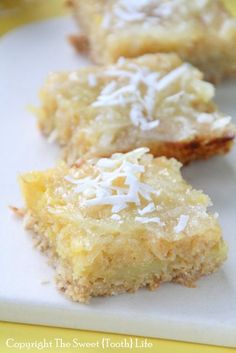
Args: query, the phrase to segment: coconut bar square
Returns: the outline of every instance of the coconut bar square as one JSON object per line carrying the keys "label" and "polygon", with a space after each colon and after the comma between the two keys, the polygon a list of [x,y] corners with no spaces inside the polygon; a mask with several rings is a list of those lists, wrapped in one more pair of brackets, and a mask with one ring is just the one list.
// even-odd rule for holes
{"label": "coconut bar square", "polygon": [[203,81],[203,76],[201,72],[189,64],[181,61],[176,54],[150,54],[134,59],[120,59],[116,64],[103,67],[94,66],[82,68],[77,71],[52,73],[47,80],[41,91],[41,105],[37,111],[39,126],[43,133],[57,140],[60,144],[65,146],[64,155],[67,161],[71,163],[80,157],[97,156],[109,156],[116,152],[127,152],[142,146],[148,147],[153,155],[158,156],[174,157],[184,163],[201,158],[207,158],[213,155],[226,153],[230,150],[235,136],[235,127],[230,123],[231,117],[221,113],[213,102],[214,88],[210,83]]}
{"label": "coconut bar square", "polygon": [[20,182],[27,210],[25,222],[34,232],[38,246],[50,256],[56,268],[58,288],[75,301],[88,302],[91,297],[113,295],[125,292],[133,292],[142,287],[147,287],[153,290],[163,282],[177,282],[191,287],[198,278],[216,271],[226,258],[227,248],[221,234],[221,229],[215,215],[208,213],[207,208],[211,203],[209,198],[200,191],[195,190],[184,181],[180,173],[181,164],[173,159],[168,160],[164,157],[154,158],[145,147],[123,154],[114,154],[111,158],[91,159],[70,168],[63,162],[55,168],[44,172],[32,172],[21,176]]}
{"label": "coconut bar square", "polygon": [[177,52],[183,60],[190,62],[203,71],[208,79],[218,82],[222,77],[233,76],[236,72],[236,19],[231,16],[221,0],[116,0],[71,0],[73,11],[83,32],[83,43],[87,39],[91,57],[95,62],[104,64],[114,62],[120,57],[136,57],[147,53],[168,52]]}

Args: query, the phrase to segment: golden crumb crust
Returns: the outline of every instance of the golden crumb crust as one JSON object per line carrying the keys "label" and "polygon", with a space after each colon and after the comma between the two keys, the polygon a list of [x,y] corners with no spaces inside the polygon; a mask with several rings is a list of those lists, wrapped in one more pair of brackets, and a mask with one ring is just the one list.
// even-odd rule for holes
{"label": "golden crumb crust", "polygon": [[[196,287],[196,281],[200,278],[215,272],[219,270],[219,268],[226,259],[227,255],[227,245],[221,238],[214,235],[215,240],[207,242],[205,235],[201,236],[196,235],[196,237],[186,241],[182,240],[178,246],[183,246],[186,252],[182,254],[183,258],[186,254],[192,253],[188,260],[182,261],[180,265],[176,262],[170,272],[163,271],[162,274],[149,273],[137,278],[136,281],[109,281],[99,278],[93,282],[88,278],[74,278],[71,266],[60,258],[54,247],[47,237],[39,232],[39,225],[30,212],[24,217],[28,217],[25,223],[26,228],[31,231],[35,247],[45,254],[49,259],[49,263],[55,268],[56,274],[56,287],[69,298],[74,301],[88,304],[92,297],[103,296],[110,296],[125,293],[133,293],[142,288],[147,288],[152,291],[158,289],[161,284],[167,282],[174,282],[192,288]],[[163,256],[166,256],[166,251],[176,251],[175,244],[165,243],[160,241],[158,245],[160,249],[164,249]],[[201,249],[202,253],[198,250],[196,255],[192,248]],[[166,266],[165,261],[163,263],[163,270]],[[206,257],[203,261],[203,256]]]}
{"label": "golden crumb crust", "polygon": [[169,158],[175,158],[185,165],[192,161],[202,159],[207,159],[213,156],[218,155],[223,155],[229,152],[233,146],[235,137],[234,134],[228,134],[224,136],[211,139],[204,139],[199,138],[195,140],[188,142],[165,143],[161,146],[150,146],[151,153],[157,157],[163,155]]}

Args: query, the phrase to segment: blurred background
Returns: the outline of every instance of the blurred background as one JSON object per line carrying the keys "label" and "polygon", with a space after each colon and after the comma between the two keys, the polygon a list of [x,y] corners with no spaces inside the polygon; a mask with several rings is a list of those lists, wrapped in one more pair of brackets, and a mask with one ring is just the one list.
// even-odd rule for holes
{"label": "blurred background", "polygon": [[65,0],[0,0],[0,35],[1,35],[13,28],[30,22],[42,19],[59,16],[65,14],[66,12]]}
{"label": "blurred background", "polygon": [[[66,8],[65,4],[66,0],[0,0],[0,35],[1,35],[13,28],[26,23],[37,20],[58,16],[66,14]],[[224,0],[225,4],[231,11],[236,17],[236,0]]]}

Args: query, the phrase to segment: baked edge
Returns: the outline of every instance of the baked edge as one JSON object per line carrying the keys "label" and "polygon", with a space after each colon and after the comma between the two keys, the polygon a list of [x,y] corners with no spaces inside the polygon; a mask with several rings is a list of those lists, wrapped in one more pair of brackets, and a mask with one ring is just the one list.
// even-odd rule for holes
{"label": "baked edge", "polygon": [[[233,146],[235,139],[235,134],[229,132],[224,135],[217,137],[212,138],[206,137],[198,137],[192,140],[188,141],[165,142],[157,141],[156,143],[140,145],[141,146],[133,146],[132,148],[144,147],[148,147],[150,149],[150,153],[155,157],[159,157],[164,156],[168,158],[175,158],[183,164],[186,165],[193,161],[198,160],[205,160],[217,155],[223,155],[229,152]],[[81,158],[102,157],[110,157],[112,153],[118,152],[119,153],[126,153],[131,150],[126,150],[118,149],[109,153],[101,153],[93,154],[88,152],[81,156],[75,154],[70,152],[76,149],[75,147],[71,147],[70,142],[64,147],[63,156],[64,160],[69,164],[76,162],[77,159]]]}
{"label": "baked edge", "polygon": [[[24,211],[24,225],[26,229],[31,231],[31,233],[35,247],[48,257],[48,264],[56,270],[55,279],[56,286],[58,290],[65,294],[66,297],[76,302],[88,304],[92,297],[100,297],[111,296],[126,293],[133,293],[142,288],[147,288],[152,291],[154,291],[159,287],[161,283],[170,282],[178,283],[190,288],[195,288],[196,286],[195,282],[201,277],[216,272],[224,261],[225,261],[227,256],[219,261],[210,266],[207,262],[201,264],[201,266],[188,273],[183,273],[179,274],[175,277],[162,276],[158,278],[154,274],[143,281],[135,284],[135,286],[131,287],[126,284],[112,285],[96,283],[96,285],[81,285],[80,281],[73,279],[70,267],[60,263],[59,258],[56,253],[50,245],[49,239],[47,239],[44,235],[37,233],[37,222],[30,211]],[[221,241],[225,243],[223,239]]]}

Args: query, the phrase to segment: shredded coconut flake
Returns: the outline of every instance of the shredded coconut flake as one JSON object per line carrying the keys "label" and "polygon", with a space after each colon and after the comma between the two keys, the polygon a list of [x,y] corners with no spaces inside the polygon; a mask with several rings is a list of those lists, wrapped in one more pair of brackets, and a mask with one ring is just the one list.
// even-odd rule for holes
{"label": "shredded coconut flake", "polygon": [[158,91],[162,91],[169,87],[171,85],[184,74],[188,73],[189,72],[190,64],[184,63],[183,64],[171,71],[157,82],[155,89]]}
{"label": "shredded coconut flake", "polygon": [[142,209],[138,209],[138,212],[141,216],[147,214],[147,213],[151,213],[151,212],[155,211],[156,208],[155,207],[154,203],[149,203],[147,206]]}
{"label": "shredded coconut flake", "polygon": [[157,223],[162,226],[164,225],[161,221],[159,217],[154,217],[150,218],[146,217],[135,217],[135,221],[145,224],[150,223]]}
{"label": "shredded coconut flake", "polygon": [[117,220],[117,221],[121,220],[121,216],[117,214],[113,214],[110,218],[113,220]]}
{"label": "shredded coconut flake", "polygon": [[130,22],[139,21],[145,19],[145,14],[141,12],[136,12],[132,11],[132,12],[127,11],[127,9],[123,10],[122,8],[116,7],[115,6],[114,12],[115,16],[120,19],[124,21]]}
{"label": "shredded coconut flake", "polygon": [[88,83],[90,87],[96,87],[97,83],[97,80],[95,75],[93,74],[89,74],[88,77]]}
{"label": "shredded coconut flake", "polygon": [[200,123],[212,123],[214,119],[212,115],[213,114],[204,113],[202,113],[197,116],[197,121]]}
{"label": "shredded coconut flake", "polygon": [[179,218],[178,223],[174,228],[175,233],[177,233],[177,234],[185,230],[186,227],[189,220],[189,215],[181,215]]}
{"label": "shredded coconut flake", "polygon": [[232,118],[229,116],[225,117],[219,119],[215,121],[214,122],[212,126],[213,129],[221,129],[225,127],[230,123]]}
{"label": "shredded coconut flake", "polygon": [[102,158],[97,162],[97,166],[100,168],[113,168],[117,165],[117,161],[110,159],[106,158]]}

